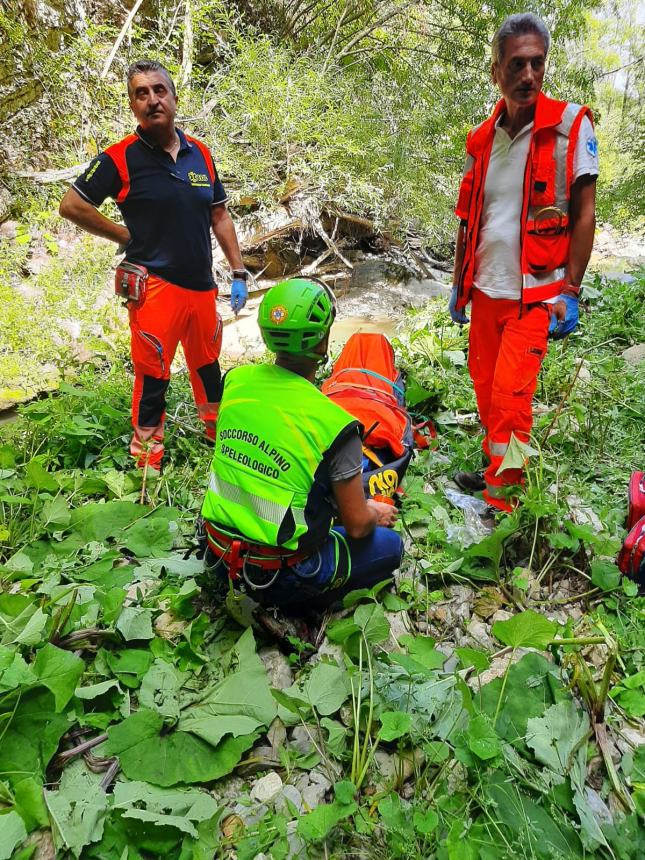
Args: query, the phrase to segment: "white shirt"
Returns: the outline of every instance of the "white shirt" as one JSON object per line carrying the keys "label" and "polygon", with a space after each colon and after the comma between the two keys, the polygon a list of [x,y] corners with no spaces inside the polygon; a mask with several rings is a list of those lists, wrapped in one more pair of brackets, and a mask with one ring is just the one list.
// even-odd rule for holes
{"label": "white shirt", "polygon": [[[520,261],[520,228],[525,166],[529,151],[533,123],[526,125],[512,140],[500,124],[501,116],[497,123],[485,182],[483,203],[475,265],[474,286],[492,298],[507,299],[520,299],[522,279]],[[590,120],[586,115],[582,120],[573,161],[573,181],[586,174],[594,176],[599,175],[596,137]]]}

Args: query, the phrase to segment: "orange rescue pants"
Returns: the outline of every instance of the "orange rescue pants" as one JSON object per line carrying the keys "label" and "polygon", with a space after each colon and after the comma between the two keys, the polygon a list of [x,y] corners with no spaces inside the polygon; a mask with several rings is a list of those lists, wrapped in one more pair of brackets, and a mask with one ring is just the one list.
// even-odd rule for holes
{"label": "orange rescue pants", "polygon": [[532,426],[532,400],[541,364],[546,353],[550,310],[549,305],[541,304],[523,305],[521,315],[519,301],[491,298],[475,288],[472,295],[468,366],[475,390],[480,418],[485,434],[482,446],[489,463],[484,475],[486,487],[483,495],[487,502],[501,510],[512,511],[512,505],[508,500],[508,487],[523,484],[523,470],[518,468],[506,469],[497,475],[513,434],[521,441],[528,443]]}
{"label": "orange rescue pants", "polygon": [[134,430],[130,450],[141,468],[147,462],[150,466],[159,467],[164,451],[163,440],[167,390],[170,378],[170,369],[179,341],[183,347],[199,416],[206,423],[206,433],[214,437],[221,378],[218,360],[222,339],[222,322],[216,308],[217,291],[199,292],[179,287],[151,274],[148,279],[145,303],[139,308],[130,307],[131,351],[135,377],[132,402],[132,422]]}

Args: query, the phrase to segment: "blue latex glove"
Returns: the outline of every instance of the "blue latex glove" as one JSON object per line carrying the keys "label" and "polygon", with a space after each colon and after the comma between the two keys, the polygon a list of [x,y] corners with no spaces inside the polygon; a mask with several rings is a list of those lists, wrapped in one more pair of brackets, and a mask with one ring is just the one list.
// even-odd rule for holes
{"label": "blue latex glove", "polygon": [[248,295],[247,283],[242,278],[234,278],[231,287],[231,307],[236,314],[245,306]]}
{"label": "blue latex glove", "polygon": [[469,319],[465,314],[465,310],[457,310],[456,306],[457,300],[457,287],[453,286],[449,302],[449,310],[452,321],[461,325],[469,323]]}
{"label": "blue latex glove", "polygon": [[549,326],[549,336],[555,340],[563,339],[573,331],[577,326],[579,321],[578,302],[578,298],[568,294],[562,294],[557,297],[556,302],[564,302],[566,309],[564,319],[558,320],[554,312],[552,313]]}

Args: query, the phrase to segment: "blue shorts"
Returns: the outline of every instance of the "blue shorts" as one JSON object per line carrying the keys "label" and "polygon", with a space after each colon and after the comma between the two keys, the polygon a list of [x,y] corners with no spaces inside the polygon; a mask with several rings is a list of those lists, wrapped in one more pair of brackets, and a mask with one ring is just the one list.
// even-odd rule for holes
{"label": "blue shorts", "polygon": [[[282,570],[269,587],[254,589],[246,585],[248,594],[259,603],[265,606],[277,606],[294,611],[304,611],[310,609],[321,611],[342,598],[351,591],[371,587],[384,580],[391,579],[395,570],[400,566],[403,548],[402,539],[398,533],[389,528],[378,527],[367,537],[360,539],[348,538],[344,527],[335,527],[318,551],[292,567]],[[260,582],[267,574],[249,565],[247,569],[248,578],[253,582]],[[225,569],[221,566],[217,574],[224,576]]]}

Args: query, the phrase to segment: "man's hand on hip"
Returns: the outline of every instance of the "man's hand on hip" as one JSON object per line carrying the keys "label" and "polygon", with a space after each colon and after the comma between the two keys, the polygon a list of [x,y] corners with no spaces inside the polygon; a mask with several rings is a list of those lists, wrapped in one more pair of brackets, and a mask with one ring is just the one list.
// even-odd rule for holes
{"label": "man's hand on hip", "polygon": [[578,297],[564,293],[558,296],[557,301],[553,304],[553,308],[549,326],[549,335],[552,339],[557,340],[562,339],[574,331],[579,322]]}
{"label": "man's hand on hip", "polygon": [[248,292],[247,285],[244,279],[238,277],[234,277],[232,282],[231,291],[231,307],[236,314],[245,306],[248,296]]}
{"label": "man's hand on hip", "polygon": [[449,309],[450,315],[453,321],[454,322],[461,325],[469,323],[469,318],[465,315],[465,311],[461,309],[458,311],[457,306],[458,290],[457,285],[453,286],[449,302]]}

